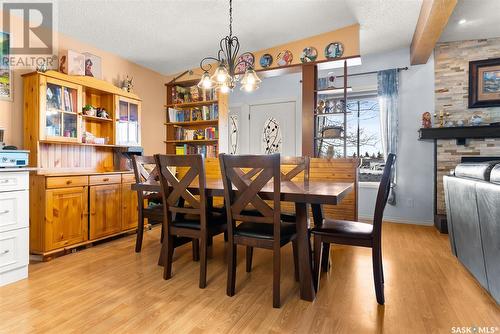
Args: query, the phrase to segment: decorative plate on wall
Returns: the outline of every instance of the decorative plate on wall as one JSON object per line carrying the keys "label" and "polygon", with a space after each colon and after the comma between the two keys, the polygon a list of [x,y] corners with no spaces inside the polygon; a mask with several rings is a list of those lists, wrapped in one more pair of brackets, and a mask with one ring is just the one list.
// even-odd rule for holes
{"label": "decorative plate on wall", "polygon": [[[249,52],[246,52],[239,56],[236,62],[238,65],[235,69],[235,73],[240,74],[244,73],[248,67],[253,67],[255,59],[253,54]],[[246,61],[239,64],[238,63],[238,62],[242,61],[242,60]]]}
{"label": "decorative plate on wall", "polygon": [[329,44],[325,47],[325,57],[329,59],[337,58],[342,57],[344,51],[344,47],[342,43],[338,42],[334,42]]}
{"label": "decorative plate on wall", "polygon": [[279,66],[283,66],[290,65],[292,62],[293,58],[293,54],[288,50],[284,50],[277,54],[277,65]]}
{"label": "decorative plate on wall", "polygon": [[318,53],[316,48],[314,47],[307,47],[303,49],[300,59],[302,63],[313,62],[317,59]]}
{"label": "decorative plate on wall", "polygon": [[271,54],[265,53],[267,54],[262,55],[260,59],[260,65],[262,68],[266,68],[270,66],[271,66],[272,62],[273,62],[273,58]]}

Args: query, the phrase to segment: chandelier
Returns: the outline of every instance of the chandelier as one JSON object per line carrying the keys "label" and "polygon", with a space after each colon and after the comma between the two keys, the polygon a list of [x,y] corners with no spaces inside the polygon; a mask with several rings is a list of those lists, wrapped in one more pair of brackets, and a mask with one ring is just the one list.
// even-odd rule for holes
{"label": "chandelier", "polygon": [[[222,93],[228,93],[235,87],[236,83],[240,79],[241,73],[234,73],[239,64],[245,64],[246,69],[240,81],[241,86],[240,89],[246,91],[252,91],[258,88],[261,80],[257,75],[253,68],[253,64],[244,59],[238,57],[238,53],[240,46],[238,38],[232,35],[232,0],[229,0],[229,35],[220,40],[219,49],[217,57],[210,56],[203,58],[200,62],[200,67],[204,72],[198,85],[199,88],[206,89],[214,88],[218,90]],[[209,73],[215,60],[217,67],[211,77]]]}

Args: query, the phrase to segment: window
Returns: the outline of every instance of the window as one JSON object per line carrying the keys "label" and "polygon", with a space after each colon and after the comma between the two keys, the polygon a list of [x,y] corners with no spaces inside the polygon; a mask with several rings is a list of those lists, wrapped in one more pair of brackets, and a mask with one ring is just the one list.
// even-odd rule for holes
{"label": "window", "polygon": [[[323,117],[317,117],[317,123],[318,134],[317,148],[320,157],[336,157],[340,158],[344,156],[344,145],[345,145],[348,157],[360,157],[360,167],[359,182],[379,182],[381,178],[385,160],[383,154],[381,136],[378,99],[375,95],[363,97],[348,97],[346,109],[347,133],[344,135],[344,126],[343,99],[339,98],[329,98],[324,100],[324,112]],[[322,114],[319,110],[317,114]]]}

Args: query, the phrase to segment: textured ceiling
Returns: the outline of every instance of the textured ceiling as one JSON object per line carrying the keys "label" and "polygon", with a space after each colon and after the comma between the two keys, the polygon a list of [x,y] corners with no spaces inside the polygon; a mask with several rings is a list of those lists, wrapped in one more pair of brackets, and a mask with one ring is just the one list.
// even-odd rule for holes
{"label": "textured ceiling", "polygon": [[[500,10],[500,0],[459,0],[459,1],[451,17],[445,30],[441,36],[440,42],[488,38],[500,37],[500,24],[499,20]],[[466,23],[459,24],[460,20],[466,20]]]}
{"label": "textured ceiling", "polygon": [[[141,0],[109,0],[105,1],[89,0],[58,0],[58,29],[63,33],[157,71],[164,74],[169,74],[197,66],[201,58],[208,55],[214,55],[217,50],[219,40],[228,33],[228,0]],[[409,46],[418,17],[422,0],[234,0],[233,7],[234,22],[232,31],[239,37],[243,51],[257,50],[340,28],[355,23],[361,23],[360,42],[362,55]]]}

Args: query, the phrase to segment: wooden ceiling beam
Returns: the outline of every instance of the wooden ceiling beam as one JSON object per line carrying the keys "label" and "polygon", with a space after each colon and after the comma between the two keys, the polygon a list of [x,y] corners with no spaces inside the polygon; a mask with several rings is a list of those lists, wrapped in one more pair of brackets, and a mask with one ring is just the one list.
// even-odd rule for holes
{"label": "wooden ceiling beam", "polygon": [[411,65],[425,64],[428,60],[448,21],[457,3],[457,0],[423,0],[422,6],[410,48],[410,55]]}

